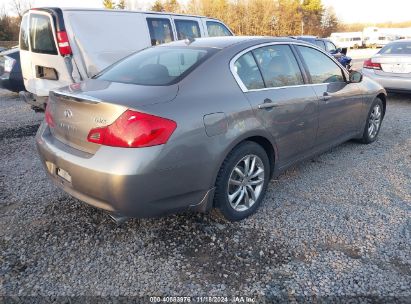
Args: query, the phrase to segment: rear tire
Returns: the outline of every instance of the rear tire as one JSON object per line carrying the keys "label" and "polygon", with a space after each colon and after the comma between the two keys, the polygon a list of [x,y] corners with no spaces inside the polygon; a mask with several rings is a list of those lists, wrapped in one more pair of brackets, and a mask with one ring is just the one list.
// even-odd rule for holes
{"label": "rear tire", "polygon": [[238,146],[227,156],[220,169],[216,182],[216,190],[214,198],[214,205],[225,219],[232,221],[239,221],[249,216],[255,212],[261,204],[265,194],[270,175],[270,165],[268,156],[264,149],[259,145],[253,142],[247,141]]}
{"label": "rear tire", "polygon": [[364,128],[363,135],[360,141],[365,144],[369,144],[373,142],[377,139],[379,133],[384,115],[383,110],[383,104],[381,99],[377,97],[373,102],[368,113],[366,123]]}

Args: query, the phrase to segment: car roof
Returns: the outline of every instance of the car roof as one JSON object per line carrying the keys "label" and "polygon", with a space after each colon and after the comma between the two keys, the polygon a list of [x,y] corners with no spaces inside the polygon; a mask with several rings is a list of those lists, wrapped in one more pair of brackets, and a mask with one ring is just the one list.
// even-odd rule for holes
{"label": "car roof", "polygon": [[31,10],[52,9],[50,10],[56,9],[60,9],[63,11],[84,11],[91,12],[93,11],[121,13],[140,13],[144,14],[161,15],[182,16],[190,17],[205,18],[213,20],[217,20],[220,21],[219,19],[215,18],[198,15],[184,14],[180,14],[176,13],[148,11],[127,10],[121,9],[122,10],[116,9],[107,9],[91,8],[69,7],[37,7],[35,8],[31,8]]}
{"label": "car roof", "polygon": [[172,42],[165,44],[159,45],[159,47],[176,46],[183,46],[198,47],[223,49],[233,45],[246,44],[253,42],[256,44],[262,43],[277,42],[295,42],[295,40],[287,37],[278,37],[256,36],[224,36],[220,37],[214,37],[196,38],[193,40],[181,40]]}

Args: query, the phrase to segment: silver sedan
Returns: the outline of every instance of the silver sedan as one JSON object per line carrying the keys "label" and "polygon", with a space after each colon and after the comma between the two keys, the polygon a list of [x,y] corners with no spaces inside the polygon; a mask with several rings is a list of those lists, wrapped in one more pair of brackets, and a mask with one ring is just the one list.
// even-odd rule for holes
{"label": "silver sedan", "polygon": [[185,210],[205,211],[216,207],[228,220],[240,220],[252,214],[262,203],[269,180],[297,162],[327,150],[347,140],[356,139],[364,143],[373,143],[377,138],[386,109],[386,92],[380,85],[356,72],[349,73],[330,55],[313,45],[291,39],[252,37],[222,37],[180,41],[149,48],[131,55],[103,71],[92,79],[50,92],[45,118],[36,136],[39,153],[49,177],[66,192],[87,203],[122,217],[147,217]]}
{"label": "silver sedan", "polygon": [[363,62],[363,74],[373,79],[382,85],[386,90],[396,92],[411,92],[411,40],[398,40],[388,44],[384,47],[375,55]]}

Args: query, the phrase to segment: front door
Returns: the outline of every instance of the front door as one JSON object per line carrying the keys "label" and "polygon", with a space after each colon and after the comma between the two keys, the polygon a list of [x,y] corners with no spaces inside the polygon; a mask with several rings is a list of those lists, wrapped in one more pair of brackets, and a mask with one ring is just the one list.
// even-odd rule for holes
{"label": "front door", "polygon": [[361,115],[363,106],[363,99],[362,94],[357,84],[346,82],[346,76],[343,71],[337,63],[327,55],[313,48],[306,46],[297,46],[312,82],[314,90],[320,100],[319,109],[319,127],[317,137],[317,145],[320,146],[334,144],[332,143],[342,141],[359,131]]}

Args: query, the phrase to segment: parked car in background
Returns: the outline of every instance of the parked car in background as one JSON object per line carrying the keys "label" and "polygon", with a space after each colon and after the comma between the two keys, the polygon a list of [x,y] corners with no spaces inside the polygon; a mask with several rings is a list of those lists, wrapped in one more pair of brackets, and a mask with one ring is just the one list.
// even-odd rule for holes
{"label": "parked car in background", "polygon": [[293,39],[261,37],[216,37],[174,42],[143,50],[127,57],[106,69],[91,79],[50,92],[45,118],[36,136],[38,150],[49,177],[66,192],[89,204],[109,211],[121,217],[142,217],[155,216],[188,209],[202,211],[215,207],[229,220],[240,220],[254,213],[262,201],[270,179],[297,162],[350,139],[358,137],[364,144],[376,141],[385,112],[386,92],[380,85],[356,72],[349,73],[329,54],[307,43]]}
{"label": "parked car in background", "polygon": [[0,87],[12,91],[17,92],[25,90],[20,61],[20,55],[18,47],[1,52],[0,55]]}
{"label": "parked car in background", "polygon": [[407,92],[411,92],[411,40],[398,40],[388,44],[372,57],[364,61],[362,73],[373,79],[385,87],[387,91]]}
{"label": "parked car in background", "polygon": [[228,27],[219,20],[205,17],[164,13],[117,10],[84,9],[62,8],[35,8],[25,13],[22,19],[20,34],[20,54],[22,63],[25,86],[28,92],[22,92],[21,97],[28,103],[38,108],[44,108],[50,90],[89,78],[101,71],[111,64],[136,51],[152,46],[176,40],[215,36],[229,36],[233,34]]}
{"label": "parked car in background", "polygon": [[334,56],[347,70],[350,70],[351,66],[351,58],[347,56],[347,48],[342,49],[337,47],[331,40],[324,38],[320,38],[316,36],[293,36],[292,38],[308,42],[313,44],[328,52]]}

